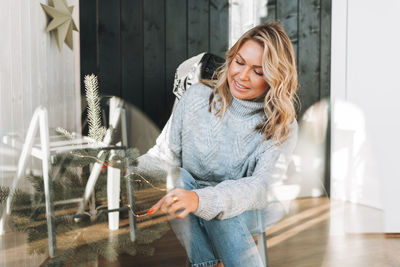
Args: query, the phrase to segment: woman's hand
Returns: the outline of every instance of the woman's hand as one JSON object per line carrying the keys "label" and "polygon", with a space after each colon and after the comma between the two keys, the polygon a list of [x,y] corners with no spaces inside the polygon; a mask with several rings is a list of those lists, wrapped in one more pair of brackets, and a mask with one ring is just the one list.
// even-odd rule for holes
{"label": "woman's hand", "polygon": [[[178,188],[171,191],[157,202],[156,204],[151,207],[147,214],[151,214],[160,210],[164,213],[168,213],[169,215],[174,216],[178,219],[182,219],[186,217],[190,212],[194,212],[197,210],[199,201],[198,196],[195,192]],[[184,210],[178,214],[174,214],[179,210]]]}

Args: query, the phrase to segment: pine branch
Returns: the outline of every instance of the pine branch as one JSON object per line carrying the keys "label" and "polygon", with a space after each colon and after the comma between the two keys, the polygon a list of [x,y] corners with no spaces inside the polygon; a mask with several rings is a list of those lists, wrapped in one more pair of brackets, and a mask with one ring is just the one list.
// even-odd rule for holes
{"label": "pine branch", "polygon": [[101,121],[100,99],[98,91],[98,81],[96,76],[93,74],[91,75],[86,75],[84,80],[86,91],[86,97],[88,105],[88,114],[89,136],[91,138],[98,142],[102,141],[106,131],[106,129],[102,126]]}
{"label": "pine branch", "polygon": [[65,137],[70,140],[74,139],[74,135],[67,130],[61,127],[58,127],[54,130],[56,130],[56,134],[57,133],[64,136]]}
{"label": "pine branch", "polygon": [[[13,194],[13,198],[11,206],[12,207],[11,209],[15,208],[16,207],[30,207],[32,202],[31,201],[31,195],[19,189],[16,189]],[[13,212],[12,210],[11,212]]]}
{"label": "pine branch", "polygon": [[0,204],[6,201],[7,198],[9,194],[9,188],[1,186],[0,187]]}

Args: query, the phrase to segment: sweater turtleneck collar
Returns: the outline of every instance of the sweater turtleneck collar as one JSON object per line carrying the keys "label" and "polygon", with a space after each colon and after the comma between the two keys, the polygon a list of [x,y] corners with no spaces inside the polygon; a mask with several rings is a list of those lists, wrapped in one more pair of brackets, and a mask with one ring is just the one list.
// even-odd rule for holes
{"label": "sweater turtleneck collar", "polygon": [[229,110],[235,115],[236,115],[242,118],[247,118],[255,114],[262,112],[264,107],[264,101],[263,103],[264,97],[266,95],[263,95],[258,98],[254,100],[245,100],[239,99],[235,97],[232,94],[232,102],[228,109]]}

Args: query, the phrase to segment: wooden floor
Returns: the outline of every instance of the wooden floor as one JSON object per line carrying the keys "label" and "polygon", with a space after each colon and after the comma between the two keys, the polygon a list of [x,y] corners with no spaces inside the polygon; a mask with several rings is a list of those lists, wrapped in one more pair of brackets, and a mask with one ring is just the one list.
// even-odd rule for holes
{"label": "wooden floor", "polygon": [[[326,198],[308,198],[295,200],[288,203],[289,214],[280,222],[267,231],[267,240],[269,263],[269,267],[317,267],[321,266],[328,267],[347,266],[351,267],[386,266],[400,266],[400,239],[398,235],[370,234],[358,234],[348,232],[346,226],[348,213],[342,212],[352,204],[354,209],[354,204],[337,202],[333,203]],[[170,229],[162,237],[151,244],[154,254],[150,256],[139,253],[134,256],[123,253],[117,256],[116,260],[111,262],[99,256],[90,266],[97,266],[187,266],[187,261],[184,250]],[[21,258],[17,261],[10,260],[5,263],[3,257],[0,261],[0,266],[33,266],[28,264],[22,264]],[[158,223],[166,220],[164,216],[157,219],[139,223],[138,227],[144,229],[151,224]],[[107,229],[107,225],[97,225],[98,230],[92,228],[89,232],[94,233],[98,236]],[[123,227],[118,234],[128,231],[128,227]],[[43,267],[48,262],[48,258],[42,263]],[[59,237],[56,243],[62,243]],[[370,221],[365,221],[364,224],[370,224]],[[2,255],[6,255],[5,250]]]}
{"label": "wooden floor", "polygon": [[[317,266],[332,267],[358,267],[375,266],[379,267],[384,266],[400,266],[400,236],[395,235],[375,234],[362,234],[348,233],[346,224],[350,221],[344,216],[351,216],[348,211],[355,211],[359,208],[365,208],[354,204],[337,202],[331,202],[327,199],[299,199],[291,203],[291,214],[279,223],[267,231],[267,243],[269,250],[269,262],[271,267],[282,267],[286,266],[307,267]],[[372,223],[365,220],[365,224]]]}

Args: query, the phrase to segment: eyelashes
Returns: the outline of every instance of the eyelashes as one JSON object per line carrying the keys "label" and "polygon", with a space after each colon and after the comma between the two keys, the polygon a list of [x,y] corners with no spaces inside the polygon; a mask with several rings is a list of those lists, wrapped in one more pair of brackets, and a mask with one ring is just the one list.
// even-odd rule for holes
{"label": "eyelashes", "polygon": [[[246,64],[242,62],[236,59],[235,58],[235,63],[236,63],[241,66],[243,66]],[[253,70],[255,74],[259,76],[263,76],[263,73],[257,72],[255,69]]]}
{"label": "eyelashes", "polygon": [[244,65],[244,63],[237,60],[235,60],[236,63],[240,65]]}

